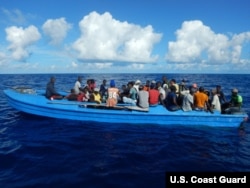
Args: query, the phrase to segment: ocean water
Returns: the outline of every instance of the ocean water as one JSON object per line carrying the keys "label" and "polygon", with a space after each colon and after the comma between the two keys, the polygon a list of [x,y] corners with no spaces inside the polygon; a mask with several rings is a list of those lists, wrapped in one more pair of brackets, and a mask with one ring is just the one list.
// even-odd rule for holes
{"label": "ocean water", "polygon": [[[232,128],[222,128],[199,126],[190,127],[170,126],[117,124],[104,124],[56,119],[36,116],[20,112],[9,106],[2,90],[15,86],[30,86],[36,89],[44,89],[51,75],[46,74],[18,75],[13,75],[0,75],[0,187],[6,188],[19,187],[106,187],[111,188],[116,187],[145,187],[155,188],[165,187],[165,173],[170,171],[213,172],[245,172],[250,171],[250,122],[246,124],[244,129]],[[170,79],[174,78],[179,82],[184,78],[189,80],[188,84],[196,83],[210,90],[220,83],[228,100],[232,88],[237,87],[244,100],[244,108],[250,115],[250,92],[249,83],[250,75],[184,74],[165,74]],[[118,88],[129,81],[140,79],[143,83],[147,80],[160,80],[163,74],[82,74],[84,82],[90,78],[95,78],[98,87],[104,79],[115,79]],[[79,74],[56,74],[56,89],[69,92]]]}

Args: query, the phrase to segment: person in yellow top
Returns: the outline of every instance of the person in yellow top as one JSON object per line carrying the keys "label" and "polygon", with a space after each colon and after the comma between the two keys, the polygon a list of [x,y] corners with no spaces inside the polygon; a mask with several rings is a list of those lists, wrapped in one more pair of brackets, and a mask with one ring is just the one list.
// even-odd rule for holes
{"label": "person in yellow top", "polygon": [[210,105],[208,101],[208,96],[209,95],[205,94],[205,91],[203,87],[199,87],[199,92],[196,92],[194,95],[194,104],[195,110],[199,111],[203,111],[203,110],[207,111],[207,110],[211,112],[212,113],[213,113],[211,109]]}
{"label": "person in yellow top", "polygon": [[112,80],[110,82],[110,87],[108,88],[108,92],[106,93],[108,93],[106,105],[109,107],[113,107],[117,105],[118,98],[119,94],[119,89],[115,87],[115,82],[116,81]]}
{"label": "person in yellow top", "polygon": [[90,100],[91,102],[95,102],[99,104],[101,103],[101,96],[99,92],[99,89],[98,88],[94,88],[94,91],[91,95]]}

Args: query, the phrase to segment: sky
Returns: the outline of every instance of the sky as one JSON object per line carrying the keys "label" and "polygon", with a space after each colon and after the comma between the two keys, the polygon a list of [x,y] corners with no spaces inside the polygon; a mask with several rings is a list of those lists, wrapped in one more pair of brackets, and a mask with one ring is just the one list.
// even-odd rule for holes
{"label": "sky", "polygon": [[59,0],[0,0],[0,74],[57,73],[193,73],[250,74],[250,0],[219,0],[215,1],[207,0]]}

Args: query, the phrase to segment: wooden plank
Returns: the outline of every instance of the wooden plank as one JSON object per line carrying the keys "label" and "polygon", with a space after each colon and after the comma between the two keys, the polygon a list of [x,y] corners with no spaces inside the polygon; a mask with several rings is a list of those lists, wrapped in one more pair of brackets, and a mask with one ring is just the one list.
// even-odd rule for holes
{"label": "wooden plank", "polygon": [[104,109],[122,110],[128,110],[135,111],[148,112],[149,110],[149,108],[141,108],[137,106],[128,106],[122,105],[120,106],[119,104],[113,107],[110,107],[106,106],[106,104],[89,103],[85,102],[78,102],[62,101],[50,101],[46,102],[49,104],[53,104],[70,105],[79,105],[79,107],[91,108]]}
{"label": "wooden plank", "polygon": [[132,110],[136,111],[147,112],[150,110],[147,108],[141,108],[137,106],[119,106],[109,107],[103,104],[83,104],[79,105],[80,107],[91,108],[105,109],[116,110],[129,110],[134,111]]}

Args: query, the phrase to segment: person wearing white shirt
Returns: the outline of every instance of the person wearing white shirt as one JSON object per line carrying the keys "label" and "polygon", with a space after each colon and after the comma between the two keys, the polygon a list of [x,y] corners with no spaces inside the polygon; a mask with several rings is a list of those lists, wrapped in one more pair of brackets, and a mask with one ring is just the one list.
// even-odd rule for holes
{"label": "person wearing white shirt", "polygon": [[221,112],[221,106],[220,101],[218,96],[217,91],[216,89],[212,89],[212,93],[211,91],[212,95],[212,103],[211,101],[212,109],[213,109],[217,111]]}
{"label": "person wearing white shirt", "polygon": [[75,94],[79,94],[82,89],[81,88],[82,77],[78,76],[77,82],[76,80],[74,87],[75,93]]}

